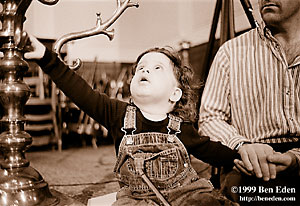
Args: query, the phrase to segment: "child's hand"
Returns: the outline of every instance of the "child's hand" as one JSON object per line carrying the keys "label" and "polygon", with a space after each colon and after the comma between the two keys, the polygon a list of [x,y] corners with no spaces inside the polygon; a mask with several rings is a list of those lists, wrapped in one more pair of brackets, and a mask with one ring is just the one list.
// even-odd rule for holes
{"label": "child's hand", "polygon": [[254,172],[252,171],[247,170],[247,169],[242,160],[236,159],[234,160],[235,166],[235,168],[241,172],[249,176],[255,175],[254,174]]}
{"label": "child's hand", "polygon": [[31,45],[33,49],[33,51],[27,52],[23,56],[27,59],[41,59],[44,55],[46,48],[37,38],[31,35],[29,35],[29,39],[31,43]]}

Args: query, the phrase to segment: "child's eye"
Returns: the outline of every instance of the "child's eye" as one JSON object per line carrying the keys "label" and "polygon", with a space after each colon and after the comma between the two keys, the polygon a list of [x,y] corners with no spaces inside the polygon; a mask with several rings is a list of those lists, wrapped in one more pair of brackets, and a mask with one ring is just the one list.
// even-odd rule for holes
{"label": "child's eye", "polygon": [[143,67],[138,67],[137,70],[143,70]]}
{"label": "child's eye", "polygon": [[156,66],[155,69],[157,70],[162,68],[160,66]]}

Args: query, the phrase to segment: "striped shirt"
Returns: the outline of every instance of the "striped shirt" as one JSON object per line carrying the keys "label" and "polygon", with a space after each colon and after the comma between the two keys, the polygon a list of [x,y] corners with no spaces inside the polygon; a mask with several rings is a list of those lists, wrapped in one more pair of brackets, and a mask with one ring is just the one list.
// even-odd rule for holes
{"label": "striped shirt", "polygon": [[300,138],[300,57],[296,58],[292,64],[288,65],[284,52],[279,43],[271,34],[267,28],[262,25],[260,27],[252,30],[226,42],[219,49],[212,64],[202,97],[199,118],[199,134],[210,136],[212,140],[219,141],[233,149],[242,141],[251,142],[274,143],[297,142]]}

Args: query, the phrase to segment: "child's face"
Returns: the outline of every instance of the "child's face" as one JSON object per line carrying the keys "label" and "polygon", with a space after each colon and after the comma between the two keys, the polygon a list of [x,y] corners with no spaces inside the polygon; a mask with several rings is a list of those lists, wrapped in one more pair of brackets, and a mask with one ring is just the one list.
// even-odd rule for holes
{"label": "child's face", "polygon": [[141,104],[141,102],[150,103],[153,101],[158,104],[161,102],[164,103],[168,103],[175,90],[179,89],[178,87],[178,83],[175,77],[173,69],[173,65],[169,58],[165,55],[161,53],[157,52],[151,52],[144,55],[140,60],[136,68],[136,72],[132,79],[130,87],[133,100],[138,100]]}

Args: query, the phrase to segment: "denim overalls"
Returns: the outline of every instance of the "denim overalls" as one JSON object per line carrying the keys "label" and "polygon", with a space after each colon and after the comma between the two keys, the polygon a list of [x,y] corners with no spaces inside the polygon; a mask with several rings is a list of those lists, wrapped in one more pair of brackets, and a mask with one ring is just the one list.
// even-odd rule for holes
{"label": "denim overalls", "polygon": [[[114,171],[121,187],[117,199],[116,205],[181,205],[185,202],[190,198],[200,199],[200,193],[209,193],[214,189],[209,180],[203,178],[199,178],[195,170],[192,168],[189,156],[183,144],[175,134],[182,132],[180,130],[181,119],[169,114],[168,132],[167,134],[156,132],[152,132],[135,134],[136,126],[136,107],[129,105],[127,108],[124,120],[124,124],[122,130],[125,134],[120,144],[118,156]],[[197,197],[192,195],[197,191]],[[220,205],[218,202],[214,205]],[[198,202],[201,200],[195,200]]]}

